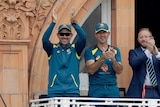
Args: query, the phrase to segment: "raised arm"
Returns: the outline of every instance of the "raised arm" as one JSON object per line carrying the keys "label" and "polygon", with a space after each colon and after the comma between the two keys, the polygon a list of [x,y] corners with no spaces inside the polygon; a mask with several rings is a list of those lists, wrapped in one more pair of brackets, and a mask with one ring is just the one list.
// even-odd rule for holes
{"label": "raised arm", "polygon": [[52,33],[52,31],[55,25],[57,18],[57,14],[56,16],[55,11],[53,8],[52,21],[48,28],[45,32],[42,38],[43,47],[46,52],[47,52],[48,56],[50,56],[53,48],[53,44],[51,43],[49,39]]}
{"label": "raised arm", "polygon": [[74,14],[75,14],[74,11],[71,13],[71,23],[75,30],[76,30],[78,37],[78,39],[75,46],[78,56],[79,54],[79,57],[84,48],[86,44],[86,34],[84,30],[80,27],[75,19]]}
{"label": "raised arm", "polygon": [[80,55],[84,48],[86,44],[86,34],[82,28],[76,23],[75,23],[73,24],[72,24],[76,31],[78,36],[78,39],[75,46],[76,46],[76,50],[78,55]]}

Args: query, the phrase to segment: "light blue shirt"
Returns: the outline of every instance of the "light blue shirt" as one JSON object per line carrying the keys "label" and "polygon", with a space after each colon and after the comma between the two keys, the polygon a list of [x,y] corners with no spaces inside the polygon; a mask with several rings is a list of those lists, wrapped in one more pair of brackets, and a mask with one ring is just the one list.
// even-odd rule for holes
{"label": "light blue shirt", "polygon": [[[148,68],[146,68],[147,72],[146,76],[145,83],[147,86],[152,86],[152,84],[149,77]],[[152,58],[152,53],[147,49],[143,49],[145,48],[141,47],[144,52],[148,58],[150,58],[152,63],[153,63]],[[159,51],[157,55],[155,55],[158,60],[160,60],[160,53]],[[147,67],[147,66],[146,65],[146,67]]]}

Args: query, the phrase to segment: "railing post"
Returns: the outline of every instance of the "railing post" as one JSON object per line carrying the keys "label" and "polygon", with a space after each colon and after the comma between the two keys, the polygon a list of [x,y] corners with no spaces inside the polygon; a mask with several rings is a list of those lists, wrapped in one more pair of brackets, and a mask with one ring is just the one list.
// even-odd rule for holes
{"label": "railing post", "polygon": [[48,101],[48,107],[57,107],[57,105],[55,104],[53,99],[52,99]]}
{"label": "railing post", "polygon": [[151,100],[149,100],[148,103],[148,107],[157,107],[157,101],[153,99]]}
{"label": "railing post", "polygon": [[31,107],[35,107],[35,103],[32,102],[31,105]]}
{"label": "railing post", "polygon": [[70,103],[69,99],[63,99],[61,104],[63,105],[60,107],[70,107]]}
{"label": "railing post", "polygon": [[[30,101],[30,107],[71,107],[69,106],[76,107],[95,107],[95,105],[117,105],[117,107],[122,107],[120,106],[127,107],[134,107],[132,106],[141,107],[160,107],[160,100],[158,99],[159,100],[153,99],[118,99],[102,98],[103,99],[98,98],[92,99],[94,98],[72,98],[74,97],[68,98],[63,98],[59,97],[59,98],[48,99],[42,100],[38,100]],[[38,102],[42,102],[40,101],[47,101],[47,103],[41,104]],[[94,100],[98,102],[91,101]]]}

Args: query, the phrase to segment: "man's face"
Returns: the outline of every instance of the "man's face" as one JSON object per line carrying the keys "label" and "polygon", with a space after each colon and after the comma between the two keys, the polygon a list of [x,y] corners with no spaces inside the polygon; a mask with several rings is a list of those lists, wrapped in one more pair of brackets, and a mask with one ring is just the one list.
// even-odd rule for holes
{"label": "man's face", "polygon": [[108,38],[110,33],[102,30],[102,31],[97,32],[95,35],[96,39],[97,37],[98,42],[102,44],[107,43]]}
{"label": "man's face", "polygon": [[148,41],[153,38],[153,37],[150,32],[146,30],[143,30],[139,32],[138,37],[138,41],[141,46],[145,48],[146,48],[146,45],[147,41]]}
{"label": "man's face", "polygon": [[70,41],[72,36],[72,34],[69,30],[65,29],[63,29],[57,34],[59,39],[63,46],[67,45]]}

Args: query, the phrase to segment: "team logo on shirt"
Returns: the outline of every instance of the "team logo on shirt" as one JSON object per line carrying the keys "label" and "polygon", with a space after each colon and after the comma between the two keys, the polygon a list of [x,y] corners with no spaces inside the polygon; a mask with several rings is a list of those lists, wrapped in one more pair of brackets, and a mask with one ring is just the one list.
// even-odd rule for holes
{"label": "team logo on shirt", "polygon": [[99,56],[97,56],[96,59],[96,61],[101,57]]}
{"label": "team logo on shirt", "polygon": [[[68,49],[66,50],[67,54],[70,54],[72,52],[70,51],[72,50]],[[60,50],[57,50],[57,53],[60,53]]]}
{"label": "team logo on shirt", "polygon": [[67,53],[70,54],[71,52],[71,50],[69,49],[67,49]]}
{"label": "team logo on shirt", "polygon": [[60,53],[60,50],[57,50],[57,53]]}
{"label": "team logo on shirt", "polygon": [[102,71],[106,73],[107,74],[109,74],[108,69],[108,65],[107,64],[103,64],[101,67]]}

